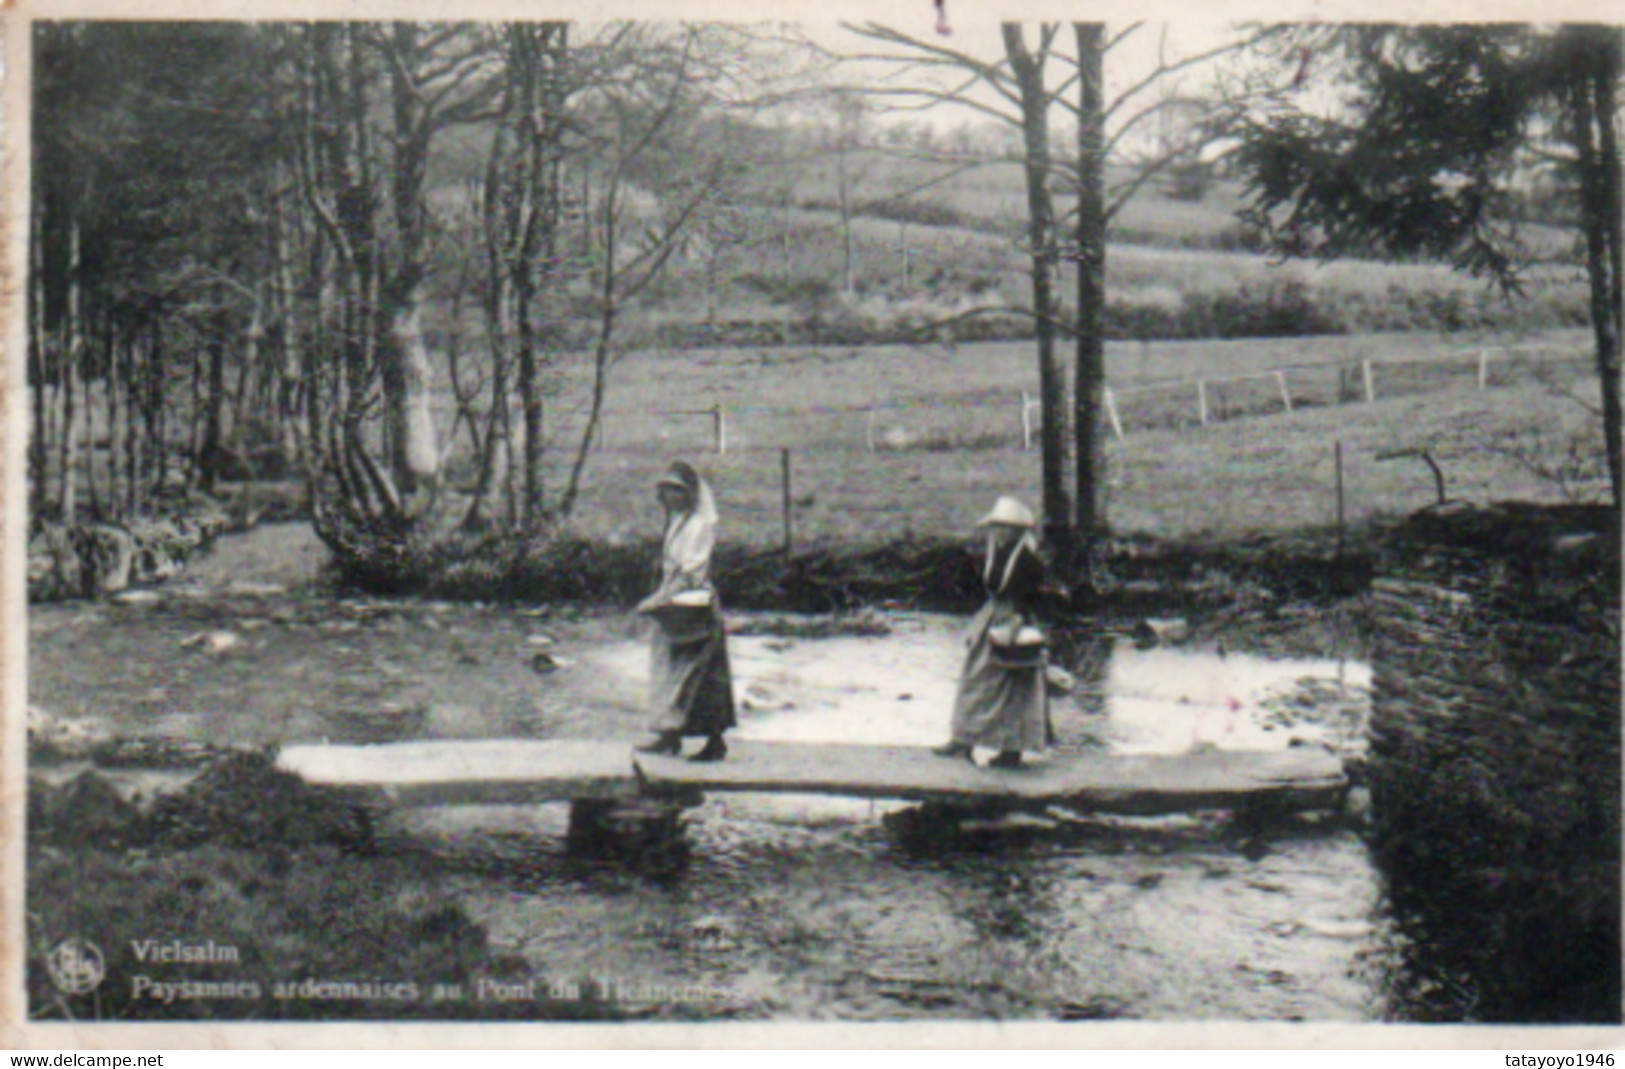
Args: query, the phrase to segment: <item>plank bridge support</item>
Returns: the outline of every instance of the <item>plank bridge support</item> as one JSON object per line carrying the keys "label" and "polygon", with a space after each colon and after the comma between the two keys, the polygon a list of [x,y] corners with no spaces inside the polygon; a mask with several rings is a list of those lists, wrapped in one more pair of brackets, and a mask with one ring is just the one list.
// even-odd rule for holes
{"label": "plank bridge support", "polygon": [[683,809],[688,808],[680,798],[585,798],[570,802],[566,849],[573,855],[624,861],[650,872],[667,872],[679,870],[687,860],[688,852],[684,831]]}

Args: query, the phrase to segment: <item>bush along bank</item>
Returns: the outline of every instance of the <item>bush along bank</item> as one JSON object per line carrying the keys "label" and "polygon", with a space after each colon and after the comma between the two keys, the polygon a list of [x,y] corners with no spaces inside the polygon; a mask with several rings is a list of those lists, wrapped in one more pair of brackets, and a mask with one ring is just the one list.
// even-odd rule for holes
{"label": "bush along bank", "polygon": [[[1065,590],[1057,583],[1049,610],[1056,617],[1128,618],[1173,613],[1212,618],[1257,615],[1264,622],[1287,605],[1336,602],[1363,590],[1370,577],[1370,557],[1360,533],[1351,533],[1340,556],[1335,531],[1313,530],[1290,535],[1231,541],[1173,543],[1144,538],[1114,540],[1108,547],[1094,587]],[[368,594],[533,603],[573,602],[630,607],[655,586],[660,547],[651,540],[610,544],[564,535],[542,538],[495,535],[404,536],[390,539],[327,532],[338,585]],[[808,613],[850,613],[875,607],[958,613],[974,612],[985,596],[979,572],[981,547],[967,540],[905,539],[872,545],[811,545],[788,558],[777,548],[726,542],[717,549],[713,569],[725,605],[731,609]]]}
{"label": "bush along bank", "polygon": [[1431,1020],[1618,1023],[1621,1014],[1620,845],[1620,547],[1618,514],[1604,508],[1504,506],[1495,508],[1450,507],[1422,513],[1386,532],[1374,587],[1375,644],[1371,760],[1373,841],[1408,960],[1407,1017]]}

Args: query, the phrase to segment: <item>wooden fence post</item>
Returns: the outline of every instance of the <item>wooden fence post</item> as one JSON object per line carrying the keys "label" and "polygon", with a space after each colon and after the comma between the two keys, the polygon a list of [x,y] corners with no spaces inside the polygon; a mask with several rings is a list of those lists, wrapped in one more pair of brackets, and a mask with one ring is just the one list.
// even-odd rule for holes
{"label": "wooden fence post", "polygon": [[1477,385],[1480,390],[1486,389],[1488,385],[1488,349],[1481,349],[1477,355]]}
{"label": "wooden fence post", "polygon": [[874,454],[876,450],[874,431],[875,425],[875,410],[872,404],[867,408],[865,432],[866,445],[868,453]]}
{"label": "wooden fence post", "polygon": [[1022,390],[1022,397],[1021,419],[1022,427],[1022,451],[1030,451],[1032,435],[1030,393],[1026,390]]}
{"label": "wooden fence post", "polygon": [[1103,390],[1103,398],[1107,416],[1115,436],[1120,442],[1125,437],[1115,401],[1114,392],[1106,386]]}
{"label": "wooden fence post", "polygon": [[1283,402],[1285,412],[1289,413],[1293,411],[1293,406],[1291,396],[1287,386],[1284,371],[1278,370],[1273,373],[1278,385],[1281,398]]}
{"label": "wooden fence post", "polygon": [[720,455],[726,454],[727,442],[727,432],[725,412],[719,403],[712,410],[714,429],[714,440],[716,452]]}
{"label": "wooden fence post", "polygon": [[1366,403],[1374,403],[1376,397],[1372,364],[1371,360],[1367,359],[1361,362],[1363,380]]}
{"label": "wooden fence post", "polygon": [[1205,380],[1197,380],[1198,411],[1200,424],[1206,426],[1209,421],[1209,413]]}
{"label": "wooden fence post", "polygon": [[1335,444],[1335,472],[1337,535],[1337,549],[1336,558],[1340,578],[1345,549],[1345,530],[1346,522],[1343,453],[1343,443],[1339,438]]}
{"label": "wooden fence post", "polygon": [[781,479],[782,489],[781,498],[783,522],[783,544],[786,563],[790,562],[793,556],[793,529],[791,475],[791,450],[784,446],[781,450]]}

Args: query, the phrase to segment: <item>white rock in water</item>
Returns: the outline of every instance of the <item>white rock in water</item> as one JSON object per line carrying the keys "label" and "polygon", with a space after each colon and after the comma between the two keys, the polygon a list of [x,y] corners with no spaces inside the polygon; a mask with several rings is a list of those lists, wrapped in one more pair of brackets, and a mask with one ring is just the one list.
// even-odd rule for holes
{"label": "white rock in water", "polygon": [[234,581],[225,587],[225,593],[231,595],[254,596],[272,596],[286,593],[287,587],[280,584],[245,581]]}
{"label": "white rock in water", "polygon": [[563,668],[573,667],[576,663],[574,659],[550,653],[544,650],[535,653],[531,662],[532,670],[539,674],[547,674]]}
{"label": "white rock in water", "polygon": [[160,603],[163,599],[162,595],[155,591],[147,590],[126,590],[108,598],[112,603],[127,606],[145,606]]}
{"label": "white rock in water", "polygon": [[1189,637],[1189,624],[1183,619],[1177,618],[1163,619],[1147,618],[1136,625],[1133,630],[1133,637],[1142,644],[1149,645],[1178,642]]}
{"label": "white rock in water", "polygon": [[241,642],[235,633],[228,631],[215,631],[213,632],[201,632],[183,640],[181,644],[183,648],[199,648],[214,653],[223,653],[235,647]]}
{"label": "white rock in water", "polygon": [[527,635],[525,640],[527,645],[534,648],[546,648],[556,645],[556,640],[549,635],[542,633]]}

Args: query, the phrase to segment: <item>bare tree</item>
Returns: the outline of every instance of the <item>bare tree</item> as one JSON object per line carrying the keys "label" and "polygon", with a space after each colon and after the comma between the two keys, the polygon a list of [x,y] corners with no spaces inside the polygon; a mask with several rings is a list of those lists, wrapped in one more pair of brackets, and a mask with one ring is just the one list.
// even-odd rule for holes
{"label": "bare tree", "polygon": [[[1060,23],[1040,23],[1036,44],[1029,47],[1020,24],[1002,26],[1003,56],[987,58],[872,23],[848,28],[889,50],[856,58],[893,62],[918,75],[914,81],[896,80],[872,91],[910,110],[951,106],[982,114],[1020,132],[1027,197],[1027,240],[1032,257],[1033,307],[1038,353],[1043,431],[1041,437],[1046,534],[1069,572],[1086,583],[1091,580],[1095,545],[1107,530],[1105,461],[1100,425],[1104,384],[1104,322],[1107,232],[1113,218],[1140,189],[1171,166],[1194,157],[1214,134],[1205,122],[1190,123],[1190,137],[1127,161],[1126,178],[1108,184],[1106,161],[1124,157],[1127,143],[1148,123],[1172,109],[1218,114],[1218,103],[1168,90],[1170,77],[1245,48],[1256,35],[1245,35],[1193,55],[1169,57],[1165,39],[1151,68],[1112,99],[1104,99],[1104,61],[1114,47],[1145,28],[1138,22],[1111,36],[1098,22],[1073,24],[1074,52],[1060,49]],[[1076,342],[1071,450],[1076,466],[1070,494],[1066,477],[1068,454],[1066,386],[1053,350],[1056,332],[1071,332]],[[1057,112],[1077,123],[1076,154],[1055,154],[1048,131]],[[1077,307],[1070,319],[1064,314],[1056,281],[1061,264],[1071,262],[1077,269]],[[1074,195],[1069,212],[1057,213],[1052,185],[1057,182]]]}
{"label": "bare tree", "polygon": [[625,314],[661,275],[736,173],[739,155],[734,126],[710,122],[719,85],[729,84],[717,74],[732,59],[720,28],[684,27],[670,38],[650,26],[627,28],[606,60],[634,64],[635,75],[603,79],[598,94],[601,163],[595,201],[584,206],[593,248],[591,276],[596,311],[587,417],[556,512],[565,517],[572,511],[603,412],[611,371],[619,352],[618,334]]}

